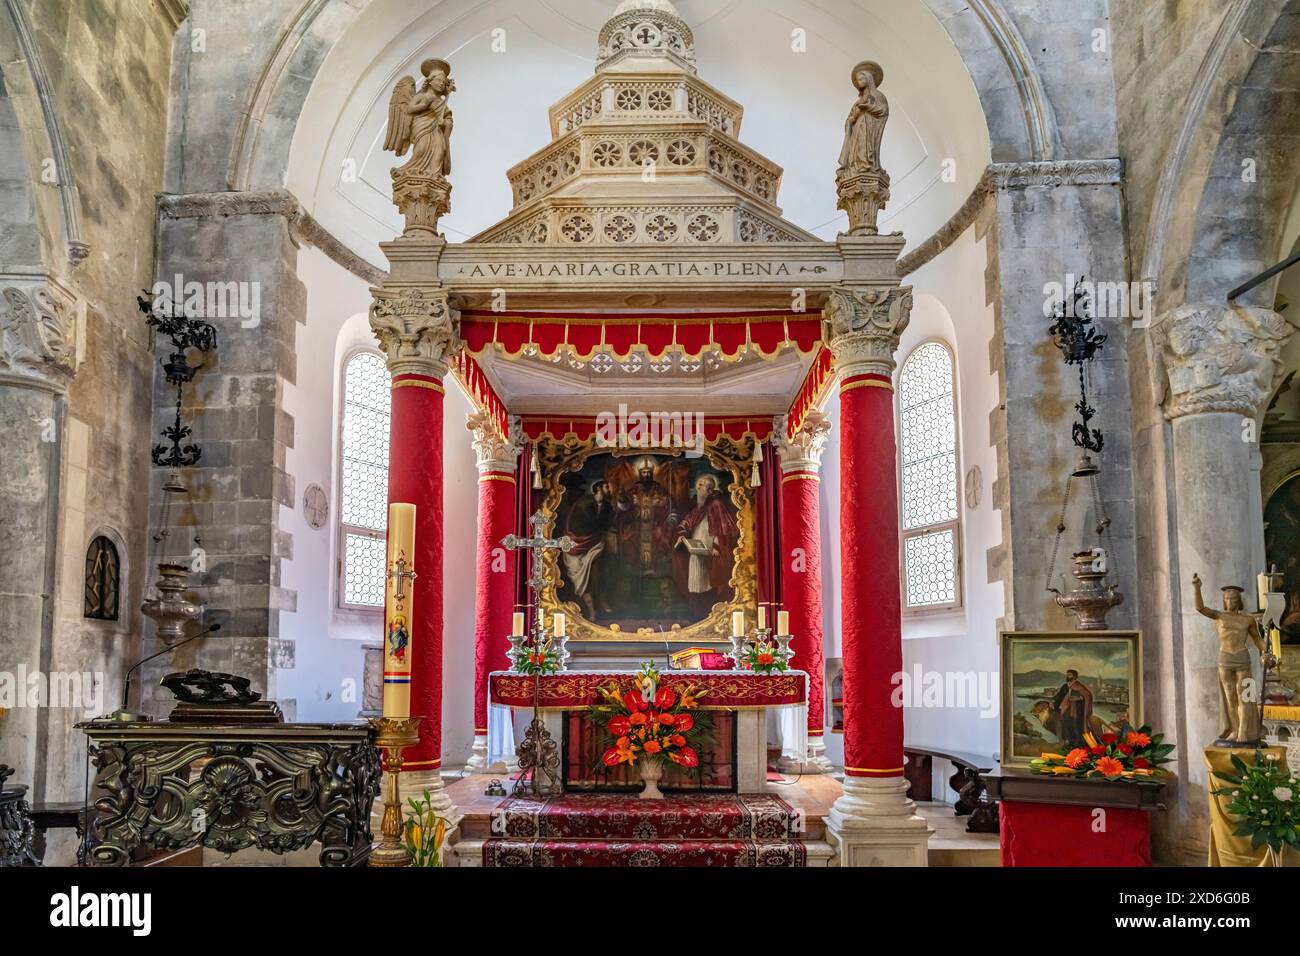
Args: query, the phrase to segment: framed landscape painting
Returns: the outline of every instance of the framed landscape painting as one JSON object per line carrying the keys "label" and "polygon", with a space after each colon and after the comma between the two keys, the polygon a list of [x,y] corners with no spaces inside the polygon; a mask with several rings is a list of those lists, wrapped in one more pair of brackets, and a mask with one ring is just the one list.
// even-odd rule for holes
{"label": "framed landscape painting", "polygon": [[1142,726],[1141,640],[1139,631],[1107,631],[1027,632],[1002,632],[1001,639],[1001,764],[1006,767],[1027,766],[1030,760],[1046,752],[1064,753],[1084,743],[1083,733],[1091,732],[1094,736]]}

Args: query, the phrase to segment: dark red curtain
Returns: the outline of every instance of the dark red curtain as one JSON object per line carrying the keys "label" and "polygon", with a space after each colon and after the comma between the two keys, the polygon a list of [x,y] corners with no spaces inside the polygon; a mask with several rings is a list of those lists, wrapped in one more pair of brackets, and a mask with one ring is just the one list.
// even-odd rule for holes
{"label": "dark red curtain", "polygon": [[755,497],[758,593],[758,604],[766,607],[768,627],[775,628],[777,611],[781,605],[780,531],[781,525],[781,470],[778,455],[769,441],[764,448],[764,457],[759,466],[761,484],[754,489]]}

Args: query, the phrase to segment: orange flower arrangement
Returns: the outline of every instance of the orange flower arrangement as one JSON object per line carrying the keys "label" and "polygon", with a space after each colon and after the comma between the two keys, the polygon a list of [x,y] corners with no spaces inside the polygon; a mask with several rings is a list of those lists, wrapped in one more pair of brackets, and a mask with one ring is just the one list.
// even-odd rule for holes
{"label": "orange flower arrangement", "polygon": [[659,686],[659,672],[647,662],[632,680],[632,688],[611,684],[598,688],[603,701],[593,707],[598,720],[602,719],[612,741],[603,754],[603,761],[607,766],[632,765],[643,759],[667,760],[687,768],[698,767],[699,757],[692,743],[691,731],[698,737],[707,733],[706,716],[693,714],[702,695],[696,688],[687,688],[680,694],[671,688]]}
{"label": "orange flower arrangement", "polygon": [[1150,727],[1145,726],[1137,730],[1130,729],[1119,733],[1104,733],[1099,740],[1090,733],[1083,734],[1086,746],[1072,748],[1064,755],[1048,752],[1030,761],[1030,767],[1034,772],[1059,776],[1092,777],[1140,783],[1168,773],[1159,765],[1169,761],[1174,745],[1164,743],[1162,734],[1153,734]]}

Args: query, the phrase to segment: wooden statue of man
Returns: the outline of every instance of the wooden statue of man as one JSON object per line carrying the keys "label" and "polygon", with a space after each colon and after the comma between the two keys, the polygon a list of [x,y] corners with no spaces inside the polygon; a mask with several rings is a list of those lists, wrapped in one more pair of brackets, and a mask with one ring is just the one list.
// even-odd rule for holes
{"label": "wooden statue of man", "polygon": [[1199,575],[1193,574],[1193,582],[1196,611],[1214,621],[1220,644],[1218,667],[1220,691],[1220,710],[1223,729],[1215,745],[1224,746],[1255,746],[1259,739],[1259,728],[1254,701],[1246,699],[1243,688],[1252,678],[1252,666],[1248,644],[1254,642],[1262,657],[1266,655],[1265,643],[1255,617],[1244,611],[1243,588],[1233,585],[1223,587],[1223,610],[1209,609],[1203,602]]}

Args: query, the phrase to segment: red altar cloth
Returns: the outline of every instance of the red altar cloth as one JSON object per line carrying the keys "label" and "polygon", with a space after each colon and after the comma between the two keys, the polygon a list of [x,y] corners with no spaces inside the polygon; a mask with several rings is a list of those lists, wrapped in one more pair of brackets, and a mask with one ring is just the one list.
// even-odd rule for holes
{"label": "red altar cloth", "polygon": [[[733,709],[804,704],[807,696],[807,675],[801,671],[764,675],[744,672],[680,670],[661,672],[659,685],[679,692],[692,686],[700,693],[700,707],[706,709]],[[579,709],[591,706],[602,701],[597,688],[614,682],[630,685],[632,674],[628,672],[568,672],[541,676],[540,707],[554,710]],[[509,672],[493,672],[489,678],[491,701],[502,705],[524,708],[533,706],[535,677]]]}
{"label": "red altar cloth", "polygon": [[[1148,811],[1115,807],[1095,808],[1082,806],[1004,800],[1000,801],[1000,846],[1002,866],[1109,867],[1151,867],[1150,846],[1150,823]],[[1104,829],[1099,828],[1097,810],[1105,812]]]}

